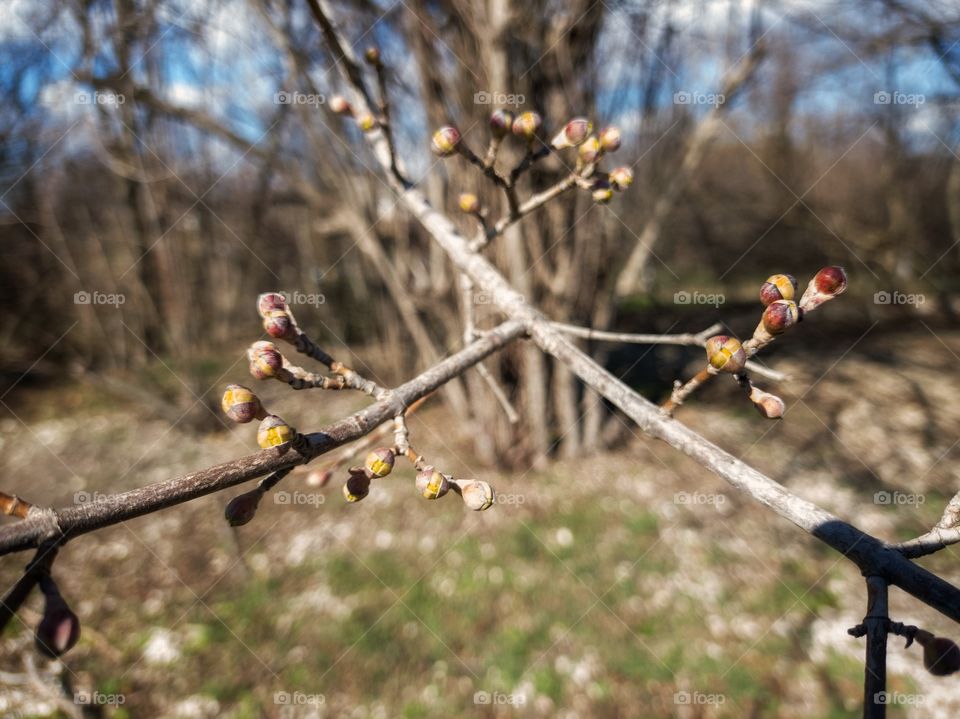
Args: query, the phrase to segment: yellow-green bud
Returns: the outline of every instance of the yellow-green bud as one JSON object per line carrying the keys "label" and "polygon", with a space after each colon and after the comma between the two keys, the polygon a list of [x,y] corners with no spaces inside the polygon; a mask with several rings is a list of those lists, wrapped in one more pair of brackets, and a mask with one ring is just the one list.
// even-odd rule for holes
{"label": "yellow-green bud", "polygon": [[705,347],[709,364],[716,369],[731,373],[737,373],[743,370],[747,360],[746,353],[738,339],[722,335],[718,335],[707,339]]}
{"label": "yellow-green bud", "polygon": [[293,440],[295,436],[294,430],[282,419],[275,415],[268,415],[261,421],[258,431],[257,437],[258,445],[264,449],[282,445]]}
{"label": "yellow-green bud", "polygon": [[377,478],[381,478],[390,474],[395,464],[395,455],[391,448],[382,447],[372,451],[366,456],[365,467],[371,477]]}
{"label": "yellow-green bud", "polygon": [[432,500],[437,499],[448,493],[449,485],[447,478],[441,473],[435,470],[431,467],[427,467],[416,475],[416,486],[417,490],[424,498]]}
{"label": "yellow-green bud", "polygon": [[463,193],[459,195],[458,201],[459,207],[464,213],[471,214],[478,214],[480,211],[480,202],[478,197],[472,193]]}

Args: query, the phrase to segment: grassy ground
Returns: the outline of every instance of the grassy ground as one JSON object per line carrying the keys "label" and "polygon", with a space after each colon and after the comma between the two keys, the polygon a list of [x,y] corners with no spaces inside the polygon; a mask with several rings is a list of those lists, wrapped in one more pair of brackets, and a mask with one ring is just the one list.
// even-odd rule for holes
{"label": "grassy ground", "polygon": [[[848,717],[859,716],[862,642],[845,635],[863,614],[862,579],[839,556],[744,498],[667,447],[637,436],[608,456],[555,463],[546,471],[499,472],[478,466],[445,409],[436,401],[411,422],[417,448],[458,476],[480,476],[494,484],[503,501],[486,513],[468,513],[454,495],[432,503],[415,496],[408,467],[394,473],[358,506],[342,501],[338,479],[322,490],[310,485],[308,472],[293,475],[282,485],[291,503],[264,502],[255,522],[235,532],[222,522],[223,497],[213,497],[79,539],[61,552],[56,575],[84,625],[82,641],[68,657],[62,675],[73,690],[97,692],[98,701],[122,696],[124,705],[103,707],[105,716],[260,717]],[[678,416],[799,493],[884,538],[913,536],[933,524],[960,479],[952,453],[960,414],[960,381],[955,370],[960,335],[871,336],[824,359],[793,347],[772,362],[795,376],[783,393],[790,409],[784,422],[770,425],[741,403],[734,387],[716,386]],[[112,491],[170,477],[251,450],[253,429],[244,427],[200,440],[187,431],[64,391],[32,397],[22,417],[0,420],[5,490],[64,504],[79,492]],[[892,717],[953,717],[960,708],[956,681],[925,676],[917,651],[892,643],[891,664]],[[59,711],[41,682],[52,669],[38,662],[39,683],[20,684],[31,634],[20,624],[2,638],[0,715],[49,716]],[[309,406],[302,395],[276,402],[303,427],[314,427],[360,404],[343,394]],[[894,617],[960,638],[954,626],[894,591]],[[960,581],[955,552],[947,551],[925,563],[955,582]],[[23,563],[18,556],[0,566],[0,580],[10,585]],[[21,615],[29,626],[39,617],[36,600]],[[890,361],[906,352],[909,370]]]}

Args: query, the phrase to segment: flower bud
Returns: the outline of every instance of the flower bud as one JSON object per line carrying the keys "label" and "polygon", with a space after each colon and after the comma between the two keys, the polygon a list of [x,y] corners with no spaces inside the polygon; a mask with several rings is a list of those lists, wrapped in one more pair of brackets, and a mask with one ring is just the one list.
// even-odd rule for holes
{"label": "flower bud", "polygon": [[847,278],[844,268],[837,266],[831,266],[821,269],[809,283],[800,301],[800,308],[805,312],[809,311],[843,293],[847,286]]}
{"label": "flower bud", "polygon": [[708,362],[716,369],[731,373],[738,373],[744,368],[747,359],[745,351],[738,339],[722,335],[718,335],[707,339],[705,346]]}
{"label": "flower bud", "polygon": [[585,164],[594,164],[600,155],[601,149],[600,142],[595,136],[591,136],[579,147],[578,152],[579,159]]}
{"label": "flower bud", "polygon": [[916,640],[923,648],[924,667],[932,674],[936,676],[947,676],[960,670],[960,648],[950,639],[935,636],[924,630],[919,630],[916,635]]}
{"label": "flower bud", "polygon": [[628,167],[618,167],[609,172],[609,180],[613,188],[621,192],[631,185],[634,179],[634,172]]}
{"label": "flower bud", "polygon": [[224,514],[225,518],[230,525],[235,527],[244,525],[248,523],[254,518],[259,504],[264,494],[263,490],[258,487],[252,490],[234,497],[226,506]]}
{"label": "flower bud", "polygon": [[455,127],[449,126],[445,126],[434,133],[432,140],[431,150],[436,155],[440,157],[447,157],[455,153],[461,140],[460,132]]}
{"label": "flower bud", "polygon": [[609,183],[605,181],[600,181],[593,185],[592,196],[594,201],[600,204],[607,204],[613,196],[613,191]]}
{"label": "flower bud", "polygon": [[392,449],[383,447],[372,451],[366,456],[365,467],[371,477],[377,478],[381,478],[390,474],[395,464],[395,455]]}
{"label": "flower bud", "polygon": [[376,128],[377,124],[376,118],[371,113],[363,113],[357,120],[358,125],[363,132],[368,132]]}
{"label": "flower bud", "polygon": [[282,356],[273,343],[266,341],[254,342],[247,352],[249,363],[249,370],[252,376],[261,380],[275,377],[283,367],[283,360]]}
{"label": "flower bud", "polygon": [[445,495],[449,490],[449,484],[447,478],[442,474],[431,467],[427,467],[416,475],[416,486],[417,490],[424,498],[432,500],[437,499]]}
{"label": "flower bud", "polygon": [[347,481],[343,486],[343,494],[346,500],[351,503],[358,502],[365,498],[369,493],[370,479],[366,476],[362,467],[358,468],[350,468],[350,476]]}
{"label": "flower bud", "polygon": [[762,317],[762,324],[764,329],[773,336],[784,332],[798,322],[799,315],[797,306],[795,302],[788,300],[777,300],[767,306]]}
{"label": "flower bud", "polygon": [[278,339],[293,339],[296,335],[293,322],[288,312],[281,310],[274,310],[266,313],[264,317],[263,324],[264,330],[271,336]]}
{"label": "flower bud", "polygon": [[261,422],[258,429],[257,440],[260,447],[264,449],[282,445],[293,440],[295,435],[294,431],[284,420],[277,416],[272,414],[266,416]]}
{"label": "flower bud", "polygon": [[329,101],[329,106],[332,112],[341,115],[351,115],[353,111],[352,106],[342,95],[333,95]]}
{"label": "flower bud", "polygon": [[472,193],[461,193],[458,200],[461,211],[468,214],[478,214],[480,210],[480,202],[478,197]]}
{"label": "flower bud", "polygon": [[477,480],[470,480],[460,483],[461,495],[464,502],[469,508],[475,511],[482,511],[487,509],[493,504],[495,496],[492,486],[488,482]]}
{"label": "flower bud", "polygon": [[835,296],[844,292],[847,286],[847,278],[844,268],[837,266],[830,266],[820,270],[814,278],[814,283],[817,290],[825,295]]}
{"label": "flower bud", "polygon": [[76,645],[80,635],[80,625],[78,617],[74,614],[60,594],[53,580],[45,576],[41,581],[41,589],[45,596],[45,603],[44,612],[35,632],[35,646],[40,653],[51,658],[59,657]]}
{"label": "flower bud", "polygon": [[226,387],[222,399],[222,408],[225,414],[232,420],[239,423],[248,423],[254,419],[261,418],[265,413],[258,397],[251,390],[241,385],[231,384]]}
{"label": "flower bud", "polygon": [[513,134],[519,138],[526,140],[529,143],[535,139],[542,126],[542,118],[538,113],[529,111],[521,114],[514,120],[512,127]]}
{"label": "flower bud", "polygon": [[796,295],[797,287],[797,281],[793,276],[786,274],[777,274],[769,277],[762,285],[760,291],[760,299],[763,305],[767,306],[778,300],[794,300]]}
{"label": "flower bud", "polygon": [[760,414],[769,419],[777,419],[782,418],[786,408],[783,400],[775,395],[753,386],[751,389],[750,399]]}
{"label": "flower bud", "polygon": [[619,149],[621,145],[621,132],[619,128],[614,126],[610,126],[602,130],[599,137],[601,147],[604,153],[612,153]]}
{"label": "flower bud", "polygon": [[366,61],[370,64],[376,66],[381,64],[381,57],[379,49],[374,46],[370,46],[365,51],[364,56]]}
{"label": "flower bud", "polygon": [[551,145],[556,149],[563,149],[580,145],[586,140],[592,130],[592,123],[586,118],[578,117],[569,121],[564,127],[551,141]]}
{"label": "flower bud", "polygon": [[257,303],[258,311],[261,317],[266,317],[268,313],[275,311],[287,311],[287,303],[283,294],[271,292],[259,294]]}
{"label": "flower bud", "polygon": [[497,139],[501,139],[511,132],[514,123],[515,117],[513,113],[507,110],[501,109],[497,109],[491,114],[489,122],[492,135]]}

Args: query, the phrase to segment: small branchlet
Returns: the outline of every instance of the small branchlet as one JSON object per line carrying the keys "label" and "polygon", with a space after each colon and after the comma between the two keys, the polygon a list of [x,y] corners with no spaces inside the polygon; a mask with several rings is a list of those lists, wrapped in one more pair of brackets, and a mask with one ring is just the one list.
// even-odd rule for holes
{"label": "small branchlet", "polygon": [[[438,157],[450,157],[459,154],[480,169],[487,178],[504,191],[508,205],[508,213],[495,223],[487,224],[486,213],[471,192],[461,196],[460,207],[466,213],[478,218],[482,231],[471,244],[472,249],[480,249],[520,219],[571,188],[579,187],[590,192],[595,202],[605,204],[611,200],[615,191],[623,191],[633,183],[633,174],[629,167],[618,167],[608,175],[597,167],[604,154],[616,151],[621,146],[621,133],[618,127],[606,127],[597,135],[592,135],[593,124],[588,118],[574,117],[546,144],[540,138],[544,120],[537,112],[528,111],[517,115],[500,108],[490,115],[491,138],[485,158],[481,160],[466,144],[456,126],[445,126],[435,132],[431,141],[431,149]],[[552,152],[577,147],[576,169],[553,186],[521,202],[516,191],[517,181],[532,165]],[[495,166],[498,151],[504,139],[511,133],[526,144],[526,152],[521,161],[506,174],[499,173]]]}
{"label": "small branchlet", "polygon": [[9,516],[13,516],[19,519],[25,519],[33,505],[15,495],[11,495],[4,492],[0,492],[0,513]]}
{"label": "small branchlet", "polygon": [[821,269],[811,281],[799,304],[795,300],[798,284],[792,275],[778,274],[770,276],[761,286],[759,294],[764,310],[751,338],[741,345],[736,339],[737,352],[742,352],[742,360],[728,365],[729,337],[722,335],[707,340],[708,366],[685,383],[675,382],[671,396],[660,408],[669,415],[695,391],[723,369],[734,374],[737,381],[762,415],[772,419],[781,418],[786,410],[782,399],[753,385],[745,370],[746,362],[760,350],[799,323],[807,312],[843,293],[848,283],[843,267],[832,266]]}

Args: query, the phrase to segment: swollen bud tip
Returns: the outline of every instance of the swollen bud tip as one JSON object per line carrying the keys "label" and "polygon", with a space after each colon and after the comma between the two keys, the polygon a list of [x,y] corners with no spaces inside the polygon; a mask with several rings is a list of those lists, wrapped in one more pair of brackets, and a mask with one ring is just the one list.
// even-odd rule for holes
{"label": "swollen bud tip", "polygon": [[569,121],[564,127],[551,141],[551,146],[555,149],[563,149],[580,145],[587,139],[592,129],[592,123],[586,118],[578,117]]}
{"label": "swollen bud tip", "polygon": [[582,143],[578,149],[578,156],[582,163],[589,165],[595,163],[601,153],[601,145],[599,140],[594,136],[592,136]]}
{"label": "swollen bud tip", "polygon": [[613,126],[602,129],[599,138],[602,150],[606,153],[612,153],[619,149],[621,145],[621,132],[618,127]]}
{"label": "swollen bud tip", "polygon": [[359,502],[369,494],[370,478],[366,475],[364,467],[354,467],[349,470],[350,476],[342,489],[344,497],[347,501],[352,503]]}
{"label": "swollen bud tip", "polygon": [[760,291],[760,298],[761,302],[764,306],[768,306],[778,300],[795,300],[798,287],[796,279],[792,275],[786,274],[777,274],[769,277],[762,285]]}
{"label": "swollen bud tip", "polygon": [[432,140],[431,149],[434,154],[440,157],[447,157],[455,153],[461,140],[460,132],[454,127],[450,126],[445,126],[434,133]]}
{"label": "swollen bud tip", "polygon": [[259,399],[252,391],[241,385],[231,384],[226,387],[223,395],[221,405],[224,412],[231,420],[240,423],[247,423],[255,419],[260,419],[265,414]]}
{"label": "swollen bud tip", "polygon": [[512,131],[514,135],[530,143],[536,138],[542,126],[542,117],[536,112],[529,111],[521,114],[514,120],[512,127]]}
{"label": "swollen bud tip", "polygon": [[492,135],[497,139],[501,139],[511,132],[515,118],[514,114],[508,110],[498,109],[491,114],[489,122]]}
{"label": "swollen bud tip", "polygon": [[421,471],[417,474],[415,482],[418,493],[425,498],[431,500],[437,499],[445,495],[449,490],[449,484],[447,478],[442,474],[431,467],[428,467]]}
{"label": "swollen bud tip", "polygon": [[485,481],[477,480],[469,480],[460,483],[461,495],[463,500],[467,507],[475,511],[482,511],[488,509],[494,503],[494,491],[491,485]]}
{"label": "swollen bud tip", "polygon": [[795,302],[788,300],[776,300],[766,307],[762,317],[762,323],[765,330],[772,335],[776,335],[784,332],[796,324],[799,318],[798,308]]}
{"label": "swollen bud tip", "polygon": [[263,491],[258,488],[234,497],[227,505],[224,514],[226,520],[232,526],[242,526],[248,523],[254,518],[260,501],[263,495]]}
{"label": "swollen bud tip", "polygon": [[295,435],[294,430],[282,419],[275,415],[267,415],[261,422],[258,429],[257,438],[258,445],[262,448],[265,449],[282,445],[293,440]]}
{"label": "swollen bud tip", "polygon": [[252,344],[247,352],[250,374],[257,379],[263,380],[272,378],[278,375],[283,366],[283,359],[281,354],[273,343],[266,341],[260,341]]}
{"label": "swollen bud tip", "polygon": [[395,464],[395,455],[392,449],[383,447],[375,449],[368,454],[365,461],[365,468],[370,476],[374,478],[381,478],[390,474]]}
{"label": "swollen bud tip", "polygon": [[478,214],[480,211],[480,202],[478,197],[472,193],[463,193],[459,195],[458,201],[459,207],[464,213],[471,214]]}
{"label": "swollen bud tip", "polygon": [[705,346],[708,361],[711,366],[718,370],[731,373],[737,373],[743,370],[747,360],[746,353],[738,339],[723,335],[718,335],[707,339]]}
{"label": "swollen bud tip", "polygon": [[628,167],[617,167],[610,172],[609,176],[609,180],[613,188],[619,191],[623,191],[633,183],[634,177],[633,171]]}

